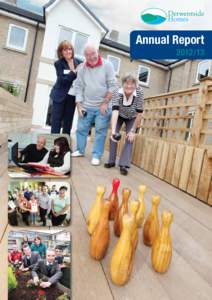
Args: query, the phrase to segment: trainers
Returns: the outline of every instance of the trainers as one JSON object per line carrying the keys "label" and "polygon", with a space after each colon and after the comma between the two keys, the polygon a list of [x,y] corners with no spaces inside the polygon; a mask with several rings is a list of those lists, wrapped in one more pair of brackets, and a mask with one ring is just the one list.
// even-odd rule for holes
{"label": "trainers", "polygon": [[115,167],[115,163],[105,163],[104,166],[106,168],[110,168]]}
{"label": "trainers", "polygon": [[97,166],[100,165],[100,159],[96,158],[92,158],[91,163],[93,166]]}
{"label": "trainers", "polygon": [[85,155],[81,154],[78,150],[74,152],[70,155],[73,157],[81,157]]}

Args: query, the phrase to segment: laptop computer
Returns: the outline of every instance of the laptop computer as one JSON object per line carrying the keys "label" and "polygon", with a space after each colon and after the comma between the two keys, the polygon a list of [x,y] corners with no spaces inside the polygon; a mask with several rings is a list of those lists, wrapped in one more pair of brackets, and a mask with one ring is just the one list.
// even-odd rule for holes
{"label": "laptop computer", "polygon": [[18,142],[17,142],[12,146],[11,151],[11,157],[13,162],[19,167],[23,168],[25,172],[30,173],[36,173],[37,171],[36,169],[26,163],[23,163],[19,162],[18,155]]}

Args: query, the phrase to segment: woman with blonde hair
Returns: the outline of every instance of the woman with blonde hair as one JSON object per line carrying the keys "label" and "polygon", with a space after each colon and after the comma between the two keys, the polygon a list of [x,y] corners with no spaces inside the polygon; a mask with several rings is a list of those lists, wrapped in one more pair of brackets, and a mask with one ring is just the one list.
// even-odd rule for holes
{"label": "woman with blonde hair", "polygon": [[51,133],[60,133],[62,126],[63,128],[63,133],[70,134],[71,129],[75,110],[75,96],[69,92],[77,75],[77,67],[80,65],[81,61],[74,57],[74,49],[71,43],[66,40],[60,43],[57,50],[58,59],[54,64],[56,71],[57,79],[55,84],[52,89],[50,94],[50,98],[52,102],[52,112],[51,129]]}

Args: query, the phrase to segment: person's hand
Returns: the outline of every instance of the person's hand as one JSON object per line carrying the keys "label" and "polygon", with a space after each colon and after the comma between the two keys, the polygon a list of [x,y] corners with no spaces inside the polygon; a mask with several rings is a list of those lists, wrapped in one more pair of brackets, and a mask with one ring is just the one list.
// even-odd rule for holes
{"label": "person's hand", "polygon": [[39,278],[38,277],[34,277],[34,279],[33,280],[35,285],[37,286],[39,283]]}
{"label": "person's hand", "polygon": [[84,63],[79,63],[81,64],[78,64],[75,70],[76,70],[77,73],[80,67],[81,69],[81,67],[83,64]]}
{"label": "person's hand", "polygon": [[104,102],[102,102],[100,106],[100,113],[103,115],[105,115],[108,109],[108,104]]}
{"label": "person's hand", "polygon": [[78,113],[81,118],[83,117],[83,108],[81,104],[79,103],[78,102],[76,106],[77,106]]}
{"label": "person's hand", "polygon": [[133,143],[135,137],[135,133],[131,131],[127,134],[127,138],[130,143]]}
{"label": "person's hand", "polygon": [[49,282],[41,282],[40,287],[45,288],[47,288],[51,286],[51,283]]}
{"label": "person's hand", "polygon": [[19,269],[23,272],[28,272],[29,270],[29,268],[21,268]]}
{"label": "person's hand", "polygon": [[48,165],[45,167],[46,172],[47,171],[54,171],[54,168]]}
{"label": "person's hand", "polygon": [[114,133],[112,133],[110,137],[111,141],[112,141],[116,143],[118,143],[118,141],[113,138]]}

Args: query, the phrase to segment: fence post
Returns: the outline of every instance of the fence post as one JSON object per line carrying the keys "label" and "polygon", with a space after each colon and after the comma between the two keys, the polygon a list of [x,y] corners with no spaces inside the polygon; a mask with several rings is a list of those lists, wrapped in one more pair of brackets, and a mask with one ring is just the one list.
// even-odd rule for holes
{"label": "fence post", "polygon": [[203,115],[205,110],[206,102],[207,104],[208,92],[208,85],[211,83],[212,79],[211,77],[206,77],[202,79],[200,79],[200,83],[198,99],[197,103],[198,105],[195,112],[193,122],[191,133],[191,138],[189,144],[193,146],[198,147],[200,143],[200,138],[201,132],[203,125]]}

